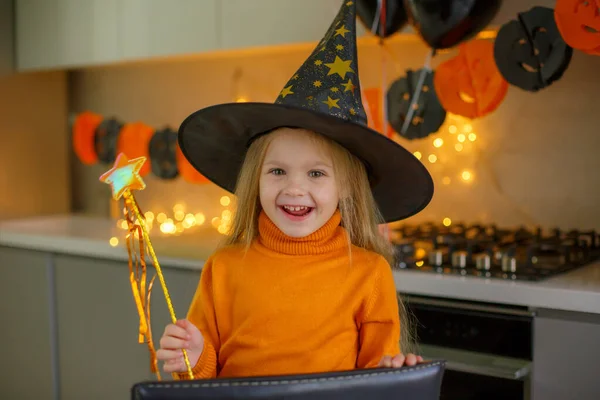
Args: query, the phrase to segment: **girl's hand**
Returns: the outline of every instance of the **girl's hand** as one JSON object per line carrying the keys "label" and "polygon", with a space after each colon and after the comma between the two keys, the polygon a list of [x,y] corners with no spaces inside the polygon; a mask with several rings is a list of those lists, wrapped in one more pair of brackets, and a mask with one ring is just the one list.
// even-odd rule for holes
{"label": "girl's hand", "polygon": [[380,361],[378,367],[391,368],[398,368],[404,366],[413,366],[419,363],[424,363],[423,358],[414,354],[410,353],[405,356],[401,353],[394,356],[384,356]]}
{"label": "girl's hand", "polygon": [[176,372],[186,372],[187,368],[184,359],[182,349],[186,349],[189,361],[192,368],[196,365],[204,347],[204,339],[202,334],[197,327],[187,320],[180,320],[175,324],[170,324],[166,327],[163,335],[160,340],[160,348],[156,353],[157,359],[165,362],[163,368],[165,372],[169,373]]}

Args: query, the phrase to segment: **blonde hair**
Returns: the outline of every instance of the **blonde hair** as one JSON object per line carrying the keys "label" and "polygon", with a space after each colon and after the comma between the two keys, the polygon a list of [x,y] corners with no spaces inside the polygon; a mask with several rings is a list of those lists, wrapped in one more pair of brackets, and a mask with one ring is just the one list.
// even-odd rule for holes
{"label": "blonde hair", "polygon": [[[346,230],[349,243],[381,255],[393,266],[393,247],[379,232],[379,224],[385,223],[371,191],[365,166],[359,159],[342,146],[327,137],[308,130],[298,129],[307,134],[315,143],[328,151],[332,159],[335,178],[340,194],[339,208],[343,226]],[[277,135],[277,131],[258,137],[249,147],[238,178],[235,194],[236,207],[230,231],[222,246],[241,245],[248,249],[258,235],[258,219],[261,209],[259,198],[259,184],[260,174],[267,150],[270,144]],[[403,353],[409,353],[413,346],[413,335],[403,301],[398,296],[401,324],[401,348]]]}

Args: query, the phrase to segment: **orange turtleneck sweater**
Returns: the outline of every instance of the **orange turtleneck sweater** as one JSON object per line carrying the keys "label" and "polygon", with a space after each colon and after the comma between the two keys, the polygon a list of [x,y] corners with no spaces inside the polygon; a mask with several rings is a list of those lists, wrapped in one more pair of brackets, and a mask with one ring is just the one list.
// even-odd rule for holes
{"label": "orange turtleneck sweater", "polygon": [[[188,319],[199,328],[205,339],[204,351],[192,371],[196,379],[204,378],[291,374],[336,371],[377,366],[382,356],[399,354],[400,327],[396,291],[390,266],[381,255],[353,246],[350,261],[345,230],[340,225],[339,211],[320,229],[305,238],[293,238],[283,234],[263,212],[259,218],[259,235],[246,254],[240,246],[232,246],[218,251],[208,259],[201,274],[199,285],[188,313]],[[180,379],[188,379],[187,373],[175,375]]]}

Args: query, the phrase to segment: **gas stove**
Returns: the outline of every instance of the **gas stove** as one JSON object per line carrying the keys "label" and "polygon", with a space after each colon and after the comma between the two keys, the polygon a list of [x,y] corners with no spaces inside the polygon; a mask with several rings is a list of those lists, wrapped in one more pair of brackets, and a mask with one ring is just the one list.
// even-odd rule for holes
{"label": "gas stove", "polygon": [[494,279],[538,281],[583,266],[600,259],[600,235],[594,231],[564,230],[556,229],[545,231],[538,227],[534,228],[519,227],[514,229],[500,228],[495,225],[459,224],[449,226],[433,223],[425,223],[416,225],[403,225],[391,230],[391,240],[394,245],[396,257],[395,268],[421,271],[431,273],[488,278]]}

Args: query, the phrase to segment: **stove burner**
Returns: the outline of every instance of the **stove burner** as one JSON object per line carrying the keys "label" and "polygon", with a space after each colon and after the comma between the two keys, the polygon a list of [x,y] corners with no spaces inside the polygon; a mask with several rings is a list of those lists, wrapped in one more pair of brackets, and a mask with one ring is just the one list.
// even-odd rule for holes
{"label": "stove burner", "polygon": [[445,274],[469,275],[490,278],[514,280],[539,280],[574,269],[600,259],[600,235],[595,231],[563,231],[559,229],[544,231],[538,227],[531,229],[520,227],[514,229],[500,228],[495,225],[477,225],[453,224],[450,228],[430,222],[418,225],[404,225],[392,231],[396,252],[396,267]]}

